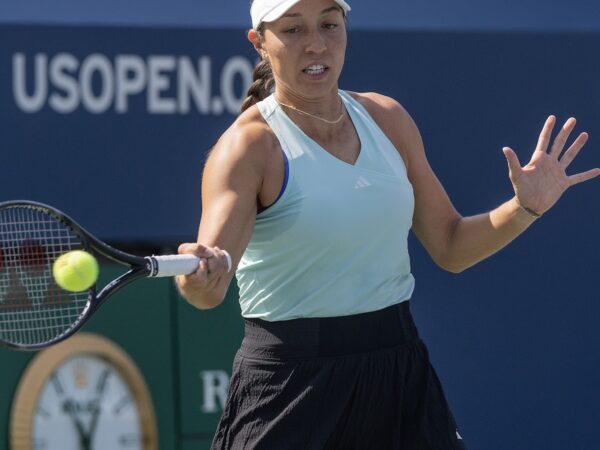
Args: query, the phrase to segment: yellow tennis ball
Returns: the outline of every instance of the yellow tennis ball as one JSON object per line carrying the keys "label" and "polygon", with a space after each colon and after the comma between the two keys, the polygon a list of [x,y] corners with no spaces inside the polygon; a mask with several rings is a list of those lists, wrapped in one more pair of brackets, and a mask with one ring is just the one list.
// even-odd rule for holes
{"label": "yellow tennis ball", "polygon": [[56,282],[61,288],[72,292],[85,291],[95,284],[98,276],[99,270],[98,264],[95,258],[91,254],[81,250],[76,250],[64,254],[57,258],[53,265],[53,275]]}

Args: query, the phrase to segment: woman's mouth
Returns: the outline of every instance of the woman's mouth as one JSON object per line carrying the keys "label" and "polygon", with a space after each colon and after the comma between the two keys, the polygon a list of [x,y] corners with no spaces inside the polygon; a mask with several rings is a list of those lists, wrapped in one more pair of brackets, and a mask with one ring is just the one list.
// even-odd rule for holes
{"label": "woman's mouth", "polygon": [[328,68],[326,66],[319,64],[315,65],[312,65],[304,69],[303,68],[303,72],[313,76],[316,75],[320,75],[324,73]]}

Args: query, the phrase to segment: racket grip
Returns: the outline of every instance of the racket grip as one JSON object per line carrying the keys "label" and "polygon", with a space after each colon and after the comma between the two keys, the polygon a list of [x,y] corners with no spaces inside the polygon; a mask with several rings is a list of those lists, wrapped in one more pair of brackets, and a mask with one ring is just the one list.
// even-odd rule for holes
{"label": "racket grip", "polygon": [[149,276],[154,277],[171,277],[179,275],[189,275],[197,270],[200,259],[194,255],[188,254],[184,254],[180,255],[167,255],[147,257],[153,267]]}

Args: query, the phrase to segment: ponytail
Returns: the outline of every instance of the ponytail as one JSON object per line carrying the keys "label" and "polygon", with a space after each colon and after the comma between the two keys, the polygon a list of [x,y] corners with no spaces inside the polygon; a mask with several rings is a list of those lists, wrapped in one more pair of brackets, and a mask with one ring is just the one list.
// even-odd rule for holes
{"label": "ponytail", "polygon": [[256,66],[253,73],[253,82],[248,90],[246,99],[242,103],[240,112],[244,111],[253,105],[267,97],[272,93],[275,83],[270,63],[266,60],[261,60]]}

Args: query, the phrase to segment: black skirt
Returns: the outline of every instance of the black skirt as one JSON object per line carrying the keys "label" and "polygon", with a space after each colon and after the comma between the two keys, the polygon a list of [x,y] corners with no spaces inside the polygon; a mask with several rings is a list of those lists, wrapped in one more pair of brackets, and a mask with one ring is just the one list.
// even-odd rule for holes
{"label": "black skirt", "polygon": [[379,311],[344,317],[300,319],[278,322],[268,322],[254,319],[245,321],[245,337],[235,358],[227,403],[213,441],[212,450],[232,449],[291,450],[352,449],[444,450],[465,449],[437,376],[429,361],[428,353],[418,334],[410,313],[408,301]]}

